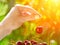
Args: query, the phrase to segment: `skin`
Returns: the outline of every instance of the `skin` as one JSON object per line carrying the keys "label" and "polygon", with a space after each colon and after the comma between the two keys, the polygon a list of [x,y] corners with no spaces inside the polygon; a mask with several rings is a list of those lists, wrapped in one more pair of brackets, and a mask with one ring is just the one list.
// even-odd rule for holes
{"label": "skin", "polygon": [[23,6],[18,4],[14,6],[7,15],[2,21],[0,24],[0,40],[1,40],[6,36],[10,34],[13,30],[18,28],[26,21],[31,21],[39,18],[40,16],[38,12],[32,8],[28,6]]}

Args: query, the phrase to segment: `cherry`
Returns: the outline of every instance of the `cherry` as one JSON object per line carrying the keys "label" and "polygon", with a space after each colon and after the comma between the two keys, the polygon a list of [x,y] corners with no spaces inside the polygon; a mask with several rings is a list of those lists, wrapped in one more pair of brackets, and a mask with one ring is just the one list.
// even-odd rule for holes
{"label": "cherry", "polygon": [[33,45],[37,45],[37,42],[35,41],[31,41],[31,44]]}
{"label": "cherry", "polygon": [[28,43],[30,41],[26,40],[25,39],[24,43]]}
{"label": "cherry", "polygon": [[26,40],[25,39],[25,43],[24,41],[25,45],[30,45],[30,41]]}
{"label": "cherry", "polygon": [[30,45],[30,43],[26,43],[26,45]]}
{"label": "cherry", "polygon": [[44,31],[43,30],[42,26],[38,26],[36,29],[36,31],[39,35],[40,34]]}
{"label": "cherry", "polygon": [[22,42],[20,41],[16,43],[18,44],[16,45],[22,45]]}
{"label": "cherry", "polygon": [[31,40],[30,42],[33,43],[35,41]]}

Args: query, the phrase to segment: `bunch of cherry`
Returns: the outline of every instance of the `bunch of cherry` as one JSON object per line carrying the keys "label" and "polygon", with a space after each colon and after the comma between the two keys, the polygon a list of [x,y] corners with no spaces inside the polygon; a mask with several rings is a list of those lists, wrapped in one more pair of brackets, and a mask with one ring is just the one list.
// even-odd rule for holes
{"label": "bunch of cherry", "polygon": [[24,42],[20,41],[17,42],[16,45],[47,45],[45,42],[41,43],[39,43],[35,41],[31,41],[25,40]]}

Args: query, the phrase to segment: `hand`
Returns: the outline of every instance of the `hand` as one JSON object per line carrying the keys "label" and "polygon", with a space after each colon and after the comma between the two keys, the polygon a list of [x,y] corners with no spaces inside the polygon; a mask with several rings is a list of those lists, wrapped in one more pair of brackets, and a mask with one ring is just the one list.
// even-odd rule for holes
{"label": "hand", "polygon": [[17,5],[13,7],[7,15],[0,24],[1,24],[0,27],[0,40],[5,37],[5,36],[9,34],[15,29],[19,28],[25,21],[29,21],[34,20],[40,17],[39,13],[35,10],[32,8],[28,6],[25,6]]}
{"label": "hand", "polygon": [[19,17],[22,21],[30,21],[35,20],[40,18],[40,14],[35,10],[32,8],[28,6],[22,6],[18,4],[14,7],[16,7],[18,11],[19,14],[20,12]]}
{"label": "hand", "polygon": [[16,5],[10,10],[10,11],[3,21],[2,21],[5,26],[5,28],[10,28],[12,31],[12,28],[15,29],[19,28],[25,21],[30,21],[35,20],[40,18],[40,14],[35,10],[32,8],[28,6]]}

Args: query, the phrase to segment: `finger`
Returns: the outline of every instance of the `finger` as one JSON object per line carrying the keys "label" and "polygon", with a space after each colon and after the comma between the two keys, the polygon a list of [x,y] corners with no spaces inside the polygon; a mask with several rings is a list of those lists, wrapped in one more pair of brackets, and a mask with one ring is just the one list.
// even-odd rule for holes
{"label": "finger", "polygon": [[27,6],[23,8],[25,9],[20,13],[25,17],[27,18],[25,18],[27,21],[39,19],[41,16],[37,11],[32,8],[28,6]]}
{"label": "finger", "polygon": [[18,4],[15,5],[15,6],[18,10],[21,16],[19,17],[24,18],[22,19],[27,21],[39,19],[41,16],[38,12],[31,7]]}

